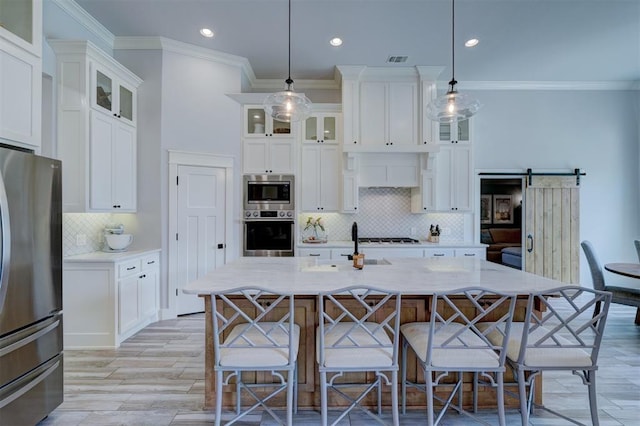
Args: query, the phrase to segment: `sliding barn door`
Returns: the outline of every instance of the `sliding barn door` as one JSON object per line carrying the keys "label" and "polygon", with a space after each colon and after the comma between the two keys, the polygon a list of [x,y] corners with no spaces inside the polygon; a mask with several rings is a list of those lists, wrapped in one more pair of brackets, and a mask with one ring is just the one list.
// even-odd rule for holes
{"label": "sliding barn door", "polygon": [[532,183],[527,182],[525,193],[525,271],[564,282],[575,284],[579,283],[579,261],[580,257],[579,234],[579,188],[575,177],[541,176],[532,176]]}

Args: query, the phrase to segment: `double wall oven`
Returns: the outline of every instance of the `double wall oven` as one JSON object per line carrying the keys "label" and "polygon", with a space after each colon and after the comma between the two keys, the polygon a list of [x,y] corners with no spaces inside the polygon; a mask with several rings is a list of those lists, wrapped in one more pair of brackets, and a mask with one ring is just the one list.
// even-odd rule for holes
{"label": "double wall oven", "polygon": [[244,196],[244,233],[243,256],[265,256],[282,257],[294,255],[295,224],[294,175],[244,175],[243,182]]}

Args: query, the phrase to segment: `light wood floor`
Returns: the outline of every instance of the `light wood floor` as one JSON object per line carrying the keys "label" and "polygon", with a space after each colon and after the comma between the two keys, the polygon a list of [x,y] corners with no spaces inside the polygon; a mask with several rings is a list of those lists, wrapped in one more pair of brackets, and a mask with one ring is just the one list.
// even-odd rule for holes
{"label": "light wood floor", "polygon": [[[204,377],[204,318],[202,313],[152,324],[128,340],[118,350],[82,351],[65,351],[65,402],[38,426],[65,425],[211,425],[215,415],[210,411],[203,411]],[[640,425],[640,327],[634,325],[635,308],[612,305],[602,346],[597,378],[599,417],[601,425]],[[587,393],[579,378],[568,373],[544,373],[544,398],[546,405],[590,425]],[[569,423],[538,410],[530,422],[534,425],[564,425]],[[296,425],[319,425],[319,412],[301,410],[294,420]],[[403,425],[425,424],[425,417],[421,410],[400,417]],[[441,425],[465,425],[474,424],[468,418],[449,413]],[[271,425],[276,423],[265,415],[264,420],[259,413],[241,425]],[[370,425],[371,421],[359,414],[354,414],[344,425]],[[520,425],[520,417],[518,411],[508,411],[508,425]],[[482,416],[489,424],[497,424],[496,416],[490,412]]]}

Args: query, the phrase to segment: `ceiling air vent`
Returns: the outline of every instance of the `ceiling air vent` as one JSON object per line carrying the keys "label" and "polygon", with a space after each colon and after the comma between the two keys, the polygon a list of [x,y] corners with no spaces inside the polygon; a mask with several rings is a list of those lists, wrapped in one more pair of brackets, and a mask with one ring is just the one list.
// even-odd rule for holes
{"label": "ceiling air vent", "polygon": [[408,57],[409,56],[389,56],[386,62],[389,63],[403,63],[407,61]]}

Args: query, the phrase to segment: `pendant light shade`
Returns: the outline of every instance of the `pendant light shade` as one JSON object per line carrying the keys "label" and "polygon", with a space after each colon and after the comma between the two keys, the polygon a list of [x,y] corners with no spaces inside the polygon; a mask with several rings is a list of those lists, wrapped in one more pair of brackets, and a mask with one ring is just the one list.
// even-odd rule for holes
{"label": "pendant light shade", "polygon": [[311,114],[311,102],[304,94],[296,93],[293,88],[293,81],[291,78],[291,0],[289,0],[288,43],[288,77],[285,81],[286,86],[286,90],[268,95],[263,102],[263,107],[265,112],[276,120],[284,122],[297,122],[305,119]]}
{"label": "pendant light shade", "polygon": [[429,119],[443,123],[454,123],[460,120],[467,119],[476,114],[481,105],[477,100],[467,95],[458,93],[455,87],[458,82],[455,79],[455,0],[452,0],[452,77],[449,83],[449,89],[446,94],[437,98],[427,105],[426,110],[426,114]]}

